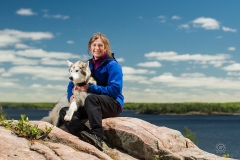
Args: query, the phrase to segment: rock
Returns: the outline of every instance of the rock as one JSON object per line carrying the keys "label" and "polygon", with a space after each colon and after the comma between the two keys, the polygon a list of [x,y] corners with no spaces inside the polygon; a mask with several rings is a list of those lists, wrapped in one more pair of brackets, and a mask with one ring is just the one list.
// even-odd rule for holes
{"label": "rock", "polygon": [[62,159],[58,157],[58,154],[57,156],[53,150],[52,150],[47,146],[38,142],[33,142],[33,143],[30,147],[30,149],[35,151],[39,153],[40,154],[44,155],[45,158],[49,160],[60,160]]}
{"label": "rock", "polygon": [[[54,126],[52,130],[49,134],[48,137],[49,141],[53,142],[54,143],[60,143],[67,146],[72,148],[80,152],[83,152],[94,156],[98,158],[99,159],[107,160],[111,160],[111,158],[107,155],[99,150],[95,147],[90,144],[85,142],[81,140],[77,137],[58,128]],[[48,122],[35,121],[33,122],[32,120],[32,123],[37,124],[39,128],[43,131],[45,131],[45,126],[51,127],[51,124],[47,123]],[[67,150],[65,151],[62,152],[67,152]]]}
{"label": "rock", "polygon": [[24,138],[22,138],[18,137],[9,130],[4,129],[6,128],[0,127],[0,159],[3,160],[35,160],[45,160],[45,159],[44,155],[43,155],[31,150],[30,147],[31,145],[29,141]]}
{"label": "rock", "polygon": [[[30,141],[24,138],[19,137],[3,127],[0,127],[0,160],[40,160],[44,159],[51,160],[79,160],[84,159],[91,160],[95,160],[99,159],[104,160],[132,160],[143,159],[150,160],[148,159],[179,160],[183,160],[185,159],[190,160],[194,159],[215,160],[230,160],[230,158],[223,158],[206,152],[201,150],[188,139],[183,136],[179,131],[174,130],[164,127],[159,127],[142,120],[136,118],[122,117],[115,118],[103,119],[104,134],[104,138],[106,142],[104,145],[104,151],[102,152],[95,147],[64,131],[54,126],[52,130],[44,140],[32,140]],[[51,127],[50,123],[39,121],[29,121],[33,125],[38,125],[38,128],[45,132],[45,126]]]}
{"label": "rock", "polygon": [[125,151],[130,155],[140,159],[146,159],[158,158],[166,160],[171,159],[178,160],[191,159],[221,160],[226,160],[226,159],[204,151],[200,149],[192,142],[188,139],[183,136],[179,131],[171,129],[164,127],[159,127],[155,125],[149,123],[140,119],[127,117],[118,117],[116,118],[109,118],[103,120],[104,132],[105,140],[116,147]]}
{"label": "rock", "polygon": [[78,160],[87,159],[96,160],[100,159],[92,155],[82,152],[77,151],[72,148],[67,146],[68,145],[59,144],[61,143],[56,143],[46,142],[42,144],[37,142],[35,142],[31,147],[31,149],[35,150],[39,153],[43,154],[46,158],[46,159],[59,160]]}

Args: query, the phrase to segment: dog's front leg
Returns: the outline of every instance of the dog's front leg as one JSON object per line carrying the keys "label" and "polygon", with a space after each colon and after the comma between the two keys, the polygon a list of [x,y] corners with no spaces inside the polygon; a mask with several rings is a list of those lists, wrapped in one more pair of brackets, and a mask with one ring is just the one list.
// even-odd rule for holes
{"label": "dog's front leg", "polygon": [[66,113],[66,114],[64,118],[65,121],[71,121],[72,117],[74,112],[77,111],[77,104],[75,99],[73,99],[72,103],[71,103],[69,108],[67,112]]}

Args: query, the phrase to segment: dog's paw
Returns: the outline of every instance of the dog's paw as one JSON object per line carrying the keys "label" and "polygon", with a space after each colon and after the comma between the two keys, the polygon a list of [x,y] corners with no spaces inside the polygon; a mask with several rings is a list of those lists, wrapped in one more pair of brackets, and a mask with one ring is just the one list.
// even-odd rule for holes
{"label": "dog's paw", "polygon": [[72,117],[72,114],[68,113],[67,113],[64,118],[65,121],[71,121]]}

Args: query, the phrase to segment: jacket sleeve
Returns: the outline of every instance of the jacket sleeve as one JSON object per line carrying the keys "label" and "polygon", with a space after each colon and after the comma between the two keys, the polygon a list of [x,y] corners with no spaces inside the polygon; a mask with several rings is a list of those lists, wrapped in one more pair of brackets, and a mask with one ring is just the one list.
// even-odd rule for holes
{"label": "jacket sleeve", "polygon": [[121,92],[122,88],[123,80],[123,75],[121,66],[116,62],[111,65],[108,66],[108,71],[109,77],[107,81],[106,79],[107,83],[108,81],[107,86],[102,86],[92,84],[90,86],[89,84],[88,91],[86,92],[90,93],[102,95],[107,95],[115,99],[116,99]]}
{"label": "jacket sleeve", "polygon": [[73,82],[71,81],[70,81],[67,88],[67,95],[68,101],[70,101],[70,97],[73,95],[72,90],[74,86]]}

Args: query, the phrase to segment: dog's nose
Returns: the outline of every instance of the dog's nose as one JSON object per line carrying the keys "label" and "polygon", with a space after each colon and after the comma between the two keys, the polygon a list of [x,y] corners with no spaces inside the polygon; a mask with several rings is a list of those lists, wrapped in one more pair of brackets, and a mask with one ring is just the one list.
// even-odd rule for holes
{"label": "dog's nose", "polygon": [[72,82],[73,78],[73,77],[69,77],[69,78]]}

